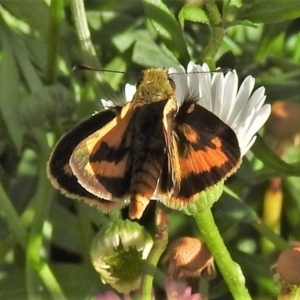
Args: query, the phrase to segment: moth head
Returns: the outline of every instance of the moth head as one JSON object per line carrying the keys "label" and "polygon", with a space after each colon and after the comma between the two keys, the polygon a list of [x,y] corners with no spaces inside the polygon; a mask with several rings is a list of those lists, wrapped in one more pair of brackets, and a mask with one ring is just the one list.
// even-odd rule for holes
{"label": "moth head", "polygon": [[175,85],[172,79],[168,75],[166,71],[161,69],[150,69],[144,71],[142,77],[137,85],[137,89],[136,93],[134,97],[134,101],[137,106],[165,100],[169,99],[173,94],[174,96]]}

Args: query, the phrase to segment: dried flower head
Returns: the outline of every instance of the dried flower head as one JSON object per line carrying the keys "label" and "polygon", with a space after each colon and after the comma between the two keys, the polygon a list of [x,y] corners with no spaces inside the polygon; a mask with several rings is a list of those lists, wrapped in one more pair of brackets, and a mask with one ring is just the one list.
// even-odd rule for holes
{"label": "dried flower head", "polygon": [[214,278],[216,274],[213,258],[207,248],[199,239],[191,237],[182,237],[173,242],[169,247],[167,254],[164,258],[164,262],[169,262],[168,270],[168,274],[173,277],[178,278],[188,278],[195,277],[206,276],[210,278]]}
{"label": "dried flower head", "polygon": [[276,266],[277,274],[275,275],[275,279],[280,280],[283,284],[284,285],[295,285],[299,286],[300,284],[300,247],[299,245],[295,245],[290,249],[283,251],[280,255],[277,261]]}

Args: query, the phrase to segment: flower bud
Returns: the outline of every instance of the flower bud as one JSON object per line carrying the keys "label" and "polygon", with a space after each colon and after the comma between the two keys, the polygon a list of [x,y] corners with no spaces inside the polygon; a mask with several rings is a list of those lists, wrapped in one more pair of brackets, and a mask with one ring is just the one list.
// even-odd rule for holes
{"label": "flower bud", "polygon": [[64,118],[69,117],[72,111],[75,107],[75,103],[71,100],[72,98],[69,91],[61,85],[53,85],[51,86],[44,86],[26,98],[21,105],[19,110],[21,124],[30,127],[46,127],[52,122],[60,121]]}
{"label": "flower bud", "polygon": [[291,249],[288,249],[282,252],[279,257],[277,261],[276,266],[277,274],[274,276],[276,277],[285,285],[291,286],[292,285],[300,286],[300,246],[298,245],[299,246],[295,246]]}
{"label": "flower bud", "polygon": [[167,254],[164,258],[164,261],[169,263],[168,272],[169,275],[176,278],[187,278],[204,276],[212,279],[215,277],[216,273],[214,264],[214,260],[210,253],[208,249],[199,239],[191,237],[183,237],[176,240],[169,246]]}
{"label": "flower bud", "polygon": [[126,220],[115,220],[99,232],[94,239],[91,249],[91,260],[103,283],[108,283],[120,293],[128,294],[129,292],[139,288],[144,263],[151,249],[153,242],[151,237],[144,228],[137,223]]}

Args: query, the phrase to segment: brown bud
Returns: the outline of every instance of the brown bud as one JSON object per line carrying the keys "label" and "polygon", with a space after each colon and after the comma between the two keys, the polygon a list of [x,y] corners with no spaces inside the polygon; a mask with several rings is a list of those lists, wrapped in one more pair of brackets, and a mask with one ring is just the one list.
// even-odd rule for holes
{"label": "brown bud", "polygon": [[276,264],[277,273],[277,277],[279,277],[279,280],[285,285],[295,285],[300,286],[300,247],[296,246],[291,249],[286,250],[280,254]]}
{"label": "brown bud", "polygon": [[208,249],[199,239],[190,237],[182,237],[173,242],[169,247],[167,254],[164,258],[164,262],[169,262],[168,271],[169,275],[176,278],[187,278],[204,276],[210,278],[214,278],[216,274],[213,257],[211,255]]}

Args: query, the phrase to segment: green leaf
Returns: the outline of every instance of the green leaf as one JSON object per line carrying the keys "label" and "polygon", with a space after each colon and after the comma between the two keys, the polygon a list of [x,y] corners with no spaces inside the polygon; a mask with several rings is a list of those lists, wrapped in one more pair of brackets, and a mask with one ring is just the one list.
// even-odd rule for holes
{"label": "green leaf", "polygon": [[228,24],[227,25],[228,28],[231,27],[238,25],[242,25],[242,26],[254,28],[258,28],[258,26],[254,23],[248,20],[236,20],[238,21],[234,21]]}
{"label": "green leaf", "polygon": [[184,21],[187,20],[189,21],[202,23],[209,24],[209,20],[204,10],[201,8],[191,5],[185,5],[180,11],[178,17],[181,28],[184,28]]}
{"label": "green leaf", "polygon": [[[80,245],[81,240],[80,239],[80,226],[78,218],[67,209],[61,205],[58,200],[51,208],[51,212],[49,216],[49,220],[53,226],[54,230],[53,231],[52,240],[55,245],[73,253],[80,252],[82,249]],[[60,228],[65,224],[69,224],[70,225],[64,229],[63,233],[55,229]]]}
{"label": "green leaf", "polygon": [[142,2],[147,17],[159,36],[163,41],[169,50],[171,50],[175,56],[183,65],[187,65],[190,59],[186,43],[179,25],[174,16],[163,2],[159,0],[143,0]]}
{"label": "green leaf", "polygon": [[[150,35],[148,31],[144,30],[140,30],[135,32],[136,41],[134,47],[132,58],[133,62],[147,67],[154,68],[170,67],[179,64],[178,60],[174,56],[166,47],[162,42],[161,45],[157,45],[154,40],[154,38]],[[155,57],[155,60],[152,58]]]}
{"label": "green leaf", "polygon": [[226,1],[223,8],[223,23],[225,28],[228,28],[236,25],[240,25],[255,28],[259,27],[258,26],[252,22],[248,20],[238,20],[237,17],[241,9],[241,8],[235,5],[229,5],[230,1],[229,0],[227,4]]}
{"label": "green leaf", "polygon": [[17,69],[16,62],[13,56],[13,48],[10,43],[7,35],[3,33],[1,39],[3,47],[2,58],[0,66],[0,112],[5,124],[9,136],[13,142],[15,147],[19,151],[21,150],[22,142],[22,131],[19,124],[18,113],[18,107],[20,98],[19,92],[20,82]]}
{"label": "green leaf", "polygon": [[[24,295],[26,295],[26,288],[24,279],[25,277],[25,272],[24,267],[22,268],[17,268],[6,273],[3,277],[0,282],[0,298],[3,299],[20,299],[25,298]],[[12,282],[16,280],[19,284],[16,286],[12,285]]]}
{"label": "green leaf", "polygon": [[[83,299],[92,299],[96,297],[92,297],[99,293],[104,290],[103,283],[100,281],[99,276],[93,269],[90,263],[84,264],[73,264],[65,263],[63,264],[53,264],[52,269],[68,299],[72,299],[76,300]],[[68,277],[68,280],[64,279]],[[57,299],[55,297],[51,299]]]}
{"label": "green leaf", "polygon": [[213,208],[214,214],[218,227],[218,228],[222,228],[223,232],[226,227],[228,231],[235,224],[250,224],[263,236],[273,243],[279,249],[286,249],[287,245],[286,241],[275,233],[266,225],[261,221],[255,210],[246,203],[240,199],[235,199],[227,195],[223,194],[223,195]]}
{"label": "green leaf", "polygon": [[38,31],[42,37],[46,37],[48,32],[49,24],[49,14],[48,7],[45,1],[41,1],[23,0],[22,2],[16,1],[1,1],[1,5],[5,9],[11,14],[10,18],[17,20],[22,20],[26,22],[32,29]]}
{"label": "green leaf", "polygon": [[255,143],[251,149],[257,158],[261,160],[265,165],[271,168],[276,171],[277,171],[277,176],[300,176],[300,167],[299,165],[295,165],[289,164],[284,161],[281,159],[268,147],[260,136],[257,136],[257,139]]}
{"label": "green leaf", "polygon": [[259,1],[255,1],[252,5],[248,5],[241,8],[240,13],[238,16],[238,20],[242,20],[246,19],[256,23],[276,23],[288,20],[294,19],[300,16],[300,0],[261,0]]}
{"label": "green leaf", "polygon": [[[109,70],[118,70],[118,72],[125,72],[127,68],[127,66],[126,62],[123,57],[119,56],[115,56],[110,62],[104,66],[104,69]],[[126,73],[116,73],[102,72],[104,73],[103,75],[105,79],[109,82],[111,87],[115,90],[119,87],[120,83],[124,77],[124,74]]]}
{"label": "green leaf", "polygon": [[[282,23],[270,24],[266,24],[263,28],[262,36],[259,42],[258,48],[255,55],[256,61],[262,63],[266,60],[270,52],[270,50],[277,38],[284,35],[287,28],[288,28],[289,24],[288,22],[280,22]],[[283,47],[285,46],[280,43],[279,48],[285,48]]]}
{"label": "green leaf", "polygon": [[[26,45],[25,39],[21,38],[12,31],[7,24],[1,22],[0,25],[2,28],[2,38],[4,43],[6,43],[6,48],[10,56],[14,58],[14,63],[19,67],[20,71],[24,78],[29,88],[32,92],[39,89],[42,85],[42,81],[39,77],[35,68],[31,60],[31,56]],[[4,74],[6,74],[7,69],[3,68]],[[5,60],[7,59],[3,59],[3,63],[9,64]],[[10,82],[10,87],[12,85]],[[15,73],[18,74],[18,72]]]}

